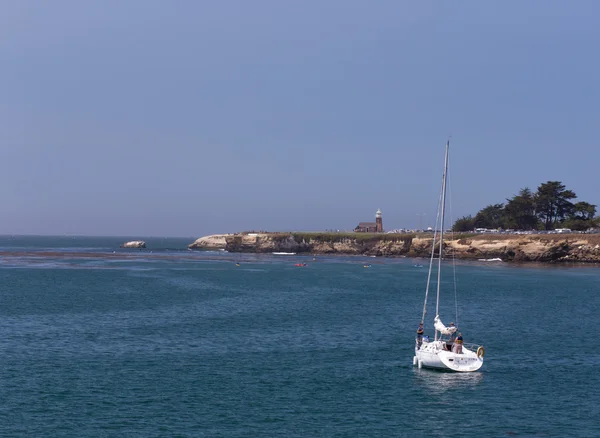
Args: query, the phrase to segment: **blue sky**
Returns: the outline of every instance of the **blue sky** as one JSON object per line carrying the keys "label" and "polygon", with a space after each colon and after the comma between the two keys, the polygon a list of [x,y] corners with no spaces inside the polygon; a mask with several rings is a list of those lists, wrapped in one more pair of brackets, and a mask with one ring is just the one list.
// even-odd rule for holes
{"label": "blue sky", "polygon": [[600,5],[597,1],[409,2],[341,0],[315,1],[82,1],[2,2],[0,16],[0,234],[55,234],[197,236],[250,229],[291,230],[350,229],[382,208],[385,229],[418,226],[421,212],[426,226],[434,220],[446,139],[451,136],[452,215],[454,219],[511,196],[524,186],[535,187],[548,180],[560,180],[582,200],[600,205],[598,186],[600,99],[598,50]]}

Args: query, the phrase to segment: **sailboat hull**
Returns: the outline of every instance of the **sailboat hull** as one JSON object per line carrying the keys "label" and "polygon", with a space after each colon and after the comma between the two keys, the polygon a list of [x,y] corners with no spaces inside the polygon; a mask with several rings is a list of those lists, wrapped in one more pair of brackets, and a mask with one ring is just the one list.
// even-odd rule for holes
{"label": "sailboat hull", "polygon": [[483,364],[483,357],[478,357],[476,353],[463,346],[462,354],[458,354],[444,349],[445,341],[433,341],[435,342],[423,343],[422,348],[415,350],[416,364],[420,367],[459,372],[473,372],[479,370]]}

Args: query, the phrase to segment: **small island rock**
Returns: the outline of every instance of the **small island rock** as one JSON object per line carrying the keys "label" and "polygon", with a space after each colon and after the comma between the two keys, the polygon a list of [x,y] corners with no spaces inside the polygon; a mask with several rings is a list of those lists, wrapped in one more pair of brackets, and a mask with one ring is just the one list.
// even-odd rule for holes
{"label": "small island rock", "polygon": [[144,241],[128,241],[130,242],[126,242],[120,245],[121,248],[146,248],[146,242]]}

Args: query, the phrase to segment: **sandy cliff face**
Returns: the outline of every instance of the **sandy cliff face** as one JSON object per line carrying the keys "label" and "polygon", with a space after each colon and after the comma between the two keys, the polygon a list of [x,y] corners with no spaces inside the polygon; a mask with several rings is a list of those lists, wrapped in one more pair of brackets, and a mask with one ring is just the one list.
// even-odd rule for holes
{"label": "sandy cliff face", "polygon": [[[234,252],[268,253],[275,252],[293,252],[298,253],[391,256],[430,257],[432,241],[431,235],[419,237],[404,235],[393,236],[387,235],[366,239],[361,236],[355,238],[344,236],[327,235],[313,238],[291,233],[258,233],[250,234],[215,235],[201,238],[192,244],[189,248],[219,248]],[[600,263],[600,235],[530,235],[526,236],[510,235],[494,236],[484,235],[445,241],[445,252],[447,256],[455,255],[458,259],[486,259],[499,258],[505,261],[574,262],[585,262]]]}
{"label": "sandy cliff face", "polygon": [[188,246],[191,249],[224,249],[226,246],[226,237],[229,235],[210,235],[212,236],[207,236],[199,238],[195,242]]}
{"label": "sandy cliff face", "polygon": [[600,236],[590,235],[547,236],[531,235],[529,236],[501,236],[496,239],[486,236],[449,241],[445,246],[448,254],[455,253],[458,258],[500,258],[505,261],[569,262],[600,262],[600,246],[596,241],[600,242]]}

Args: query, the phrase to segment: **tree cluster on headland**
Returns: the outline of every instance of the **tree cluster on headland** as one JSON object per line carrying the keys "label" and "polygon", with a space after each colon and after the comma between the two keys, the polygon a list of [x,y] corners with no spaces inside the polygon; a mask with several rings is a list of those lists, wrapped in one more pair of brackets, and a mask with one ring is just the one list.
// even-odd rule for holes
{"label": "tree cluster on headland", "polygon": [[566,189],[565,185],[558,181],[548,181],[541,184],[534,193],[527,187],[520,190],[518,194],[502,203],[489,205],[479,211],[474,217],[470,215],[459,218],[453,225],[453,231],[471,231],[477,228],[532,230],[553,230],[557,228],[567,228],[578,231],[584,231],[592,227],[600,226],[600,218],[595,218],[597,206],[586,202],[575,202],[577,197],[574,191]]}

